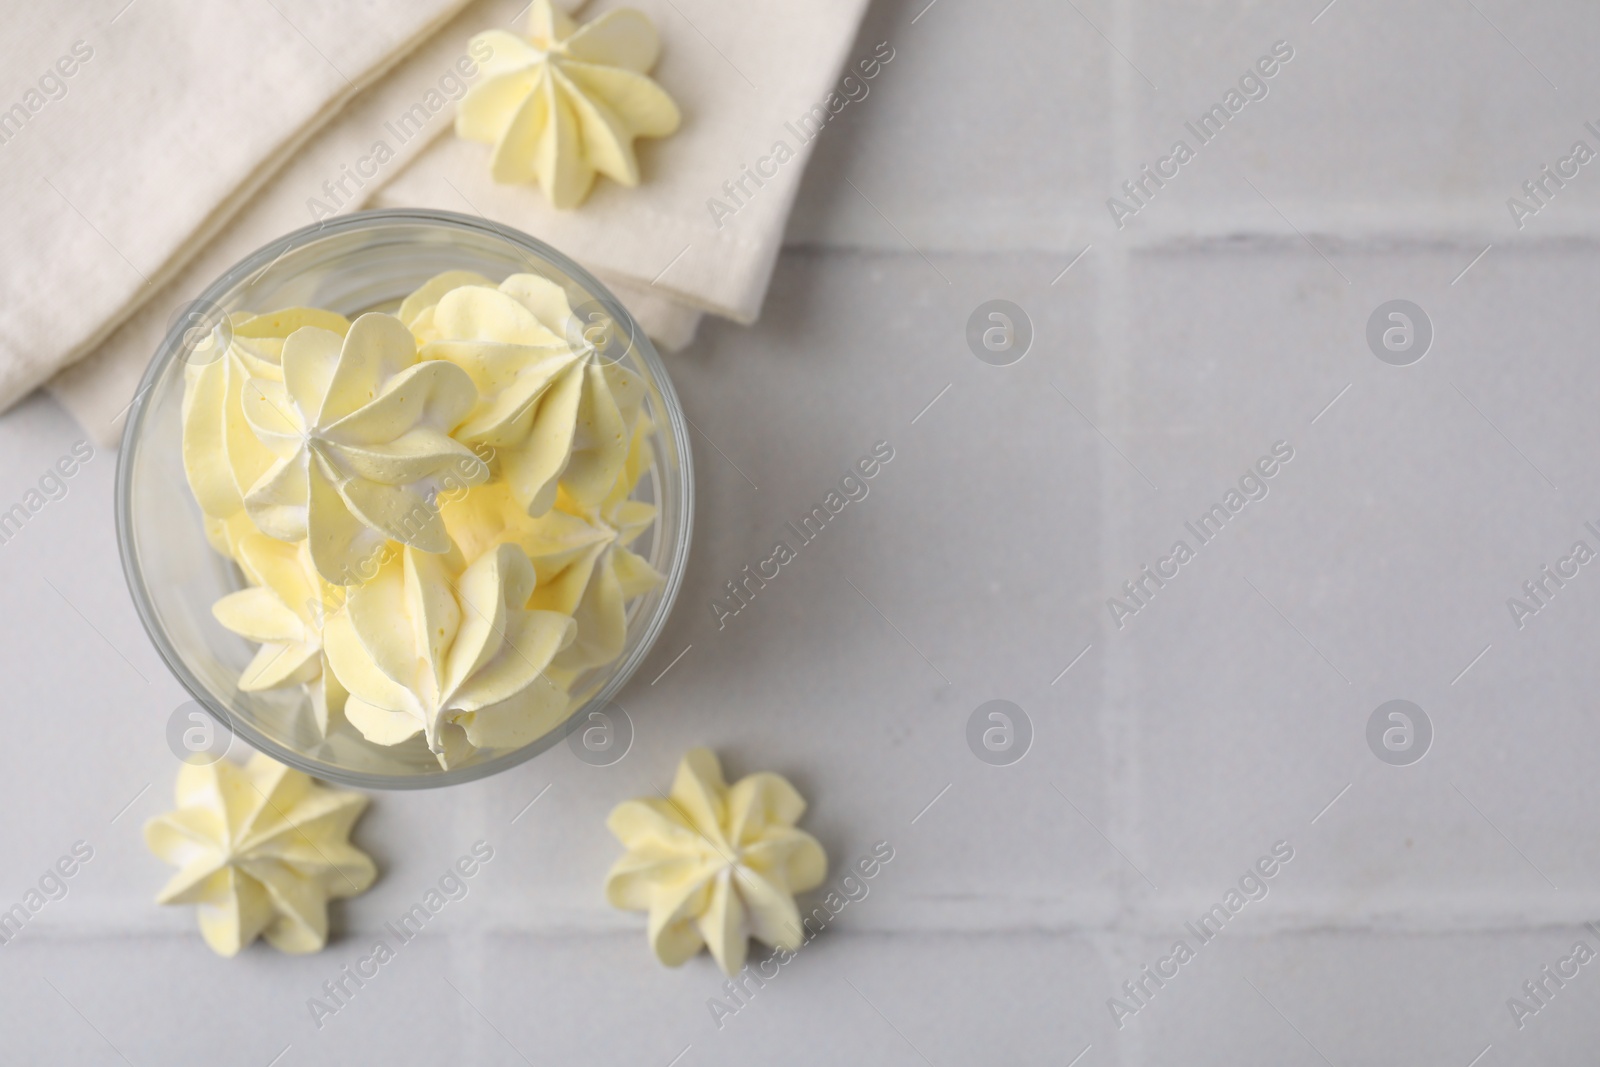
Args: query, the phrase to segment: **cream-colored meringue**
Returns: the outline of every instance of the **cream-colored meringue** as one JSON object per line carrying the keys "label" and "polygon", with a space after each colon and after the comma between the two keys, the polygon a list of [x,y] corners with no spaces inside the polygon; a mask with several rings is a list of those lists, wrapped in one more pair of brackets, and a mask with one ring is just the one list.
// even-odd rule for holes
{"label": "cream-colored meringue", "polygon": [[505,482],[495,480],[441,502],[441,514],[453,543],[460,549],[464,558],[476,558],[501,544],[515,544],[529,557],[538,578],[533,597],[540,609],[570,614],[577,597],[559,598],[553,596],[554,586],[577,561],[590,554],[606,540],[606,532],[576,515],[554,509],[537,518],[530,517]]}
{"label": "cream-colored meringue", "polygon": [[177,809],[146,823],[145,836],[149,848],[164,861],[180,869],[155,898],[159,904],[196,904],[202,937],[217,954],[231,957],[260,935],[281,951],[298,954],[318,951],[326,944],[328,899],[358,895],[372,885],[377,873],[372,860],[348,841],[352,827],[368,803],[366,796],[319,787],[307,776],[256,753],[243,768],[223,758],[205,766],[186,764],[179,772],[176,788]]}
{"label": "cream-colored meringue", "polygon": [[484,77],[458,102],[456,133],[466,139],[492,144],[491,173],[497,182],[522,183],[536,180],[555,208],[574,208],[587,197],[598,171],[625,186],[637,186],[640,175],[633,144],[635,137],[663,137],[675,132],[681,122],[678,108],[667,93],[647,75],[660,53],[659,37],[648,17],[635,9],[615,9],[580,27],[548,0],[532,0],[527,40],[505,30],[492,30],[474,37],[472,46],[488,45],[493,55],[482,64]]}
{"label": "cream-colored meringue", "polygon": [[622,653],[626,641],[628,603],[656,586],[663,578],[645,559],[628,548],[656,520],[656,505],[631,498],[640,480],[654,463],[648,437],[651,424],[643,419],[636,424],[628,457],[611,491],[593,508],[570,496],[563,486],[552,514],[562,513],[579,518],[602,535],[597,545],[535,591],[529,607],[543,607],[572,615],[577,627],[575,642],[557,656],[552,666],[559,672],[578,672],[612,662]]}
{"label": "cream-colored meringue", "polygon": [[474,489],[441,507],[451,539],[470,555],[504,542],[520,546],[533,563],[539,580],[527,607],[572,616],[577,624],[575,641],[556,656],[548,673],[558,684],[569,685],[583,670],[614,661],[625,647],[628,602],[653,588],[662,578],[646,561],[627,547],[656,520],[655,505],[631,499],[632,492],[654,459],[648,441],[649,421],[641,421],[636,427],[630,455],[613,488],[597,507],[585,507],[561,490],[555,508],[536,518],[528,517],[504,483],[496,482]]}
{"label": "cream-colored meringue", "polygon": [[493,449],[497,468],[530,514],[541,515],[554,504],[558,482],[584,506],[597,506],[610,492],[627,459],[631,428],[643,404],[643,382],[618,361],[607,361],[585,336],[561,286],[531,273],[507,277],[498,288],[469,285],[447,291],[426,315],[437,339],[422,346],[423,358],[447,361],[464,369],[478,390],[478,403],[455,432],[460,441]]}
{"label": "cream-colored meringue", "polygon": [[326,737],[332,716],[342,713],[347,693],[327,664],[321,641],[325,616],[342,602],[342,593],[319,577],[311,561],[307,541],[292,545],[253,531],[238,539],[235,557],[252,585],[221,598],[213,607],[213,615],[229,630],[262,645],[239,679],[239,688],[246,693],[305,683],[311,696],[314,718],[321,733]]}
{"label": "cream-colored meringue", "polygon": [[225,521],[243,510],[245,494],[274,463],[274,454],[256,438],[246,421],[242,405],[244,382],[253,377],[273,381],[282,381],[281,357],[284,338],[302,326],[315,326],[343,336],[350,326],[345,317],[318,309],[294,307],[258,316],[236,315],[230,318],[231,339],[222,353],[214,351],[222,342],[216,331],[195,348],[185,368],[182,454],[188,482],[206,516]]}
{"label": "cream-colored meringue", "polygon": [[228,559],[238,560],[238,544],[247,535],[259,533],[245,511],[242,508],[225,519],[216,518],[208,514],[202,514],[203,529],[208,542],[215,551]]}
{"label": "cream-colored meringue", "polygon": [[406,297],[396,311],[396,315],[412,332],[419,346],[439,338],[432,324],[433,308],[445,293],[465,285],[476,285],[494,288],[495,282],[473,271],[451,270],[434,276]]}
{"label": "cream-colored meringue", "polygon": [[268,535],[291,543],[306,539],[317,572],[330,583],[348,585],[358,583],[360,566],[390,538],[426,552],[448,552],[449,543],[430,497],[447,481],[477,482],[489,477],[485,463],[449,434],[476,401],[476,389],[462,369],[442,360],[419,360],[413,336],[398,318],[380,313],[359,316],[344,338],[316,326],[297,329],[282,344],[282,381],[254,376],[243,388],[242,408],[252,431],[277,459],[244,496],[245,507],[256,526]]}
{"label": "cream-colored meringue", "polygon": [[514,544],[499,544],[457,573],[457,556],[429,555],[408,547],[381,568],[369,582],[351,591],[344,609],[327,618],[323,643],[331,667],[349,692],[344,715],[369,741],[395,745],[421,733],[443,767],[476,748],[514,748],[545,734],[566,716],[567,694],[542,673],[556,653],[573,639],[574,625],[568,616],[525,608],[537,579],[527,555]]}
{"label": "cream-colored meringue", "polygon": [[608,901],[617,908],[647,911],[650,946],[664,965],[677,966],[707,946],[726,975],[734,975],[744,967],[749,937],[794,952],[805,941],[794,894],[820,885],[826,876],[827,860],[821,845],[809,834],[793,827],[805,810],[805,802],[785,779],[772,773],[751,774],[728,788],[715,755],[705,748],[687,752],[679,766],[669,798],[645,797],[620,804],[607,819],[608,828],[628,850],[609,872],[605,889]]}

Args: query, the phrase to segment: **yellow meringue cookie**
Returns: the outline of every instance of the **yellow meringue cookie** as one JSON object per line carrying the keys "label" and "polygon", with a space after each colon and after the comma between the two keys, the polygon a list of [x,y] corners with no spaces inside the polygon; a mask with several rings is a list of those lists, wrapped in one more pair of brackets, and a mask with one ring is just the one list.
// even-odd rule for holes
{"label": "yellow meringue cookie", "polygon": [[463,270],[450,270],[434,276],[406,297],[396,311],[396,315],[413,333],[419,346],[438,338],[432,324],[432,312],[439,299],[450,290],[467,285],[494,287],[495,282],[475,272]]}
{"label": "yellow meringue cookie", "polygon": [[243,768],[223,758],[205,766],[186,764],[179,772],[176,788],[177,809],[145,824],[147,846],[164,861],[180,869],[155,898],[159,904],[196,904],[202,936],[216,953],[230,958],[260,935],[283,952],[298,954],[318,951],[326,944],[328,899],[358,895],[372,885],[377,872],[371,859],[347,840],[354,823],[367,805],[366,796],[319,787],[307,776],[256,753]]}
{"label": "yellow meringue cookie", "polygon": [[185,393],[182,408],[183,430],[182,454],[188,482],[206,516],[225,521],[244,509],[243,495],[272,466],[275,456],[257,439],[246,422],[242,406],[242,389],[250,377],[282,381],[281,358],[283,339],[301,326],[315,326],[343,335],[350,325],[343,316],[316,309],[295,307],[264,315],[235,315],[230,318],[231,341],[220,355],[211,350],[221,341],[216,332],[196,347],[185,368]]}
{"label": "yellow meringue cookie", "polygon": [[580,27],[547,0],[532,0],[527,40],[505,30],[492,30],[474,37],[471,47],[475,54],[486,44],[493,54],[482,66],[484,77],[458,103],[456,131],[461,138],[492,144],[491,174],[498,183],[522,183],[536,180],[556,209],[572,208],[586,199],[598,171],[627,187],[637,186],[640,175],[633,144],[635,137],[665,137],[680,126],[679,109],[665,91],[647,75],[660,53],[659,37],[646,14],[629,8],[610,11]]}
{"label": "yellow meringue cookie", "polygon": [[314,567],[325,580],[342,586],[356,583],[361,565],[389,538],[434,554],[448,551],[449,543],[430,497],[446,479],[478,482],[489,476],[485,463],[449,434],[476,401],[476,389],[462,369],[441,360],[419,361],[414,338],[398,318],[381,313],[359,316],[344,338],[316,326],[299,328],[282,343],[282,381],[254,376],[244,387],[242,402],[245,417],[258,439],[278,458],[243,497],[254,525],[270,536],[293,543],[307,538]]}
{"label": "yellow meringue cookie", "polygon": [[724,973],[733,976],[744,967],[749,937],[794,952],[805,939],[794,894],[819,886],[826,876],[827,860],[821,845],[809,834],[793,827],[805,810],[805,802],[785,779],[772,773],[751,774],[728,788],[715,755],[705,748],[687,752],[679,766],[669,798],[645,797],[620,804],[608,817],[607,826],[628,851],[609,871],[605,888],[608,901],[617,908],[647,911],[650,946],[664,965],[678,966],[707,945]]}
{"label": "yellow meringue cookie", "polygon": [[654,587],[662,578],[646,561],[626,548],[655,520],[655,506],[629,498],[652,459],[642,423],[629,460],[610,495],[596,508],[584,508],[562,491],[554,508],[536,519],[527,515],[503,481],[480,486],[443,505],[441,511],[451,538],[469,557],[502,543],[516,544],[530,557],[538,580],[526,607],[574,617],[576,639],[556,656],[546,674],[559,685],[569,686],[584,670],[612,662],[622,653],[626,638],[628,602]]}
{"label": "yellow meringue cookie", "polygon": [[601,535],[595,546],[535,590],[530,607],[561,611],[573,616],[577,628],[575,642],[557,656],[552,666],[559,672],[576,672],[613,662],[624,649],[627,626],[627,603],[658,585],[663,578],[645,559],[627,548],[655,521],[657,510],[653,504],[631,498],[640,478],[651,468],[654,458],[648,442],[649,421],[641,420],[636,426],[628,458],[610,493],[597,506],[589,507],[569,496],[563,487],[554,510],[537,523],[560,514],[579,518]]}
{"label": "yellow meringue cookie", "polygon": [[453,543],[458,546],[465,558],[476,558],[501,544],[513,544],[523,549],[536,571],[537,583],[532,599],[540,609],[570,614],[577,597],[566,600],[553,599],[551,586],[580,558],[591,553],[606,539],[606,532],[575,515],[554,509],[537,518],[530,517],[504,481],[491,481],[441,503],[441,514]]}
{"label": "yellow meringue cookie", "polygon": [[227,629],[261,645],[254,659],[244,670],[238,684],[241,691],[252,692],[296,684],[308,685],[315,720],[322,735],[326,737],[331,717],[342,712],[347,693],[327,664],[322,645],[322,631],[326,615],[339,603],[338,589],[321,580],[311,562],[307,541],[292,545],[253,531],[239,539],[236,558],[253,586],[222,597],[213,607],[213,614]]}
{"label": "yellow meringue cookie", "polygon": [[583,334],[562,287],[531,273],[507,277],[498,288],[470,285],[447,291],[432,310],[430,327],[439,338],[422,346],[423,358],[447,361],[464,369],[478,390],[478,403],[455,432],[459,440],[493,449],[497,467],[531,515],[541,515],[554,504],[558,480],[575,499],[595,507],[611,489],[627,459],[631,428],[643,403],[643,383],[619,362],[607,362]]}
{"label": "yellow meringue cookie", "polygon": [[224,520],[206,514],[202,514],[203,528],[208,542],[219,555],[238,561],[237,547],[240,540],[248,534],[259,533],[242,507]]}
{"label": "yellow meringue cookie", "polygon": [[568,695],[542,673],[555,654],[573,639],[574,624],[569,617],[525,608],[537,581],[533,566],[520,547],[502,543],[456,573],[452,556],[426,555],[408,546],[365,584],[352,590],[343,610],[327,618],[323,643],[330,665],[349,693],[344,716],[371,742],[391,746],[423,733],[428,747],[446,768],[474,748],[515,748],[545,734],[565,717]]}

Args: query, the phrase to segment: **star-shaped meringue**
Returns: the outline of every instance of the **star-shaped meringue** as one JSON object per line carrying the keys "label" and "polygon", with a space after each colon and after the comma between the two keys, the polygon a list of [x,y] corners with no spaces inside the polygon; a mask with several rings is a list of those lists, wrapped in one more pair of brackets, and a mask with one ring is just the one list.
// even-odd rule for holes
{"label": "star-shaped meringue", "polygon": [[224,343],[219,330],[198,345],[185,366],[186,388],[182,410],[183,426],[182,452],[187,480],[207,517],[226,521],[244,509],[244,495],[276,460],[272,452],[256,438],[245,418],[242,403],[243,387],[249,378],[282,381],[281,358],[285,337],[303,326],[315,326],[344,336],[350,324],[343,316],[317,309],[294,307],[262,315],[235,315],[228,324],[229,340],[220,354],[214,349]]}
{"label": "star-shaped meringue", "polygon": [[149,848],[164,861],[180,868],[155,899],[161,904],[196,904],[202,936],[217,954],[231,957],[260,936],[282,951],[295,954],[314,952],[325,946],[328,932],[327,901],[364,892],[377,877],[372,859],[347,841],[354,823],[367,805],[366,796],[319,787],[307,776],[258,753],[243,768],[224,758],[205,766],[186,764],[179,772],[176,788],[177,809],[146,823],[145,836]]}
{"label": "star-shaped meringue", "polygon": [[404,299],[396,312],[397,317],[411,330],[419,346],[441,338],[433,325],[433,312],[440,299],[454,289],[470,285],[494,288],[496,283],[475,272],[463,270],[450,270],[434,276],[420,286]]}
{"label": "star-shaped meringue", "polygon": [[628,456],[631,428],[641,409],[644,394],[641,379],[620,362],[606,360],[586,337],[562,287],[533,273],[508,276],[498,287],[463,285],[445,292],[434,307],[415,312],[436,338],[421,347],[424,358],[451,362],[464,370],[477,388],[479,401],[456,430],[458,440],[493,450],[497,468],[530,514],[543,515],[555,502],[558,483],[580,503],[596,507],[612,489]]}
{"label": "star-shaped meringue", "polygon": [[615,9],[580,27],[547,0],[532,0],[527,40],[505,30],[491,30],[472,39],[475,54],[485,44],[493,53],[482,65],[483,76],[458,102],[456,133],[466,139],[492,144],[491,174],[498,183],[524,183],[536,180],[556,209],[574,208],[586,198],[599,172],[630,188],[641,178],[633,144],[635,137],[665,137],[680,125],[679,109],[665,91],[647,75],[661,51],[658,36],[648,17],[635,9]]}
{"label": "star-shaped meringue", "polygon": [[610,492],[596,506],[588,506],[564,492],[559,493],[556,507],[551,514],[563,513],[580,519],[601,535],[595,547],[534,593],[530,607],[544,607],[573,615],[577,628],[575,642],[557,656],[553,664],[558,672],[576,672],[610,663],[622,653],[626,640],[628,603],[656,586],[663,578],[644,558],[628,548],[656,520],[656,505],[632,498],[638,483],[654,462],[648,439],[651,423],[643,418],[636,424],[628,457]]}
{"label": "star-shaped meringue", "polygon": [[428,748],[446,769],[474,748],[516,748],[544,734],[566,717],[568,695],[543,673],[556,653],[573,639],[574,624],[568,616],[525,608],[537,580],[530,559],[514,544],[499,544],[457,573],[456,556],[428,555],[408,547],[382,566],[371,580],[351,591],[344,609],[329,616],[322,633],[330,666],[349,693],[344,717],[372,742],[391,746],[423,733]]}
{"label": "star-shaped meringue", "polygon": [[306,539],[318,574],[334,585],[359,583],[361,567],[389,538],[430,553],[448,552],[449,542],[431,498],[446,480],[470,483],[489,477],[485,463],[449,434],[476,402],[477,391],[464,371],[445,361],[419,359],[413,334],[395,317],[377,313],[359,316],[344,338],[328,330],[304,326],[288,336],[283,345],[281,381],[256,376],[244,385],[242,408],[252,430],[277,459],[243,497],[250,519],[266,534],[291,543]]}
{"label": "star-shaped meringue", "polygon": [[499,543],[517,544],[531,558],[539,580],[527,607],[572,616],[576,623],[576,639],[556,656],[548,673],[559,684],[569,687],[583,670],[613,662],[622,652],[626,638],[628,602],[659,584],[661,576],[628,546],[656,521],[655,505],[631,498],[636,486],[653,462],[648,440],[649,420],[636,424],[632,448],[612,490],[596,507],[585,507],[562,490],[553,509],[536,518],[529,517],[504,483],[498,482],[475,488],[442,506],[444,520],[453,540],[471,555]]}
{"label": "star-shaped meringue", "polygon": [[826,876],[827,858],[816,838],[794,826],[805,810],[805,802],[785,779],[773,773],[753,773],[728,788],[715,755],[707,749],[693,749],[682,759],[669,798],[650,797],[627,801],[612,811],[606,825],[629,851],[610,869],[605,888],[608,901],[617,908],[648,911],[648,940],[662,963],[676,967],[707,945],[723,971],[732,977],[744,967],[750,938],[795,952],[805,939],[794,894],[819,886]]}
{"label": "star-shaped meringue", "polygon": [[240,677],[239,688],[248,693],[303,683],[308,685],[315,720],[322,735],[327,736],[330,717],[341,713],[347,694],[328,665],[321,643],[325,616],[342,602],[342,591],[321,580],[311,562],[307,542],[291,545],[252,530],[237,541],[234,555],[252,585],[221,598],[213,606],[213,615],[228,629],[262,646]]}
{"label": "star-shaped meringue", "polygon": [[506,482],[495,480],[442,502],[441,513],[450,536],[466,558],[475,558],[502,544],[515,544],[530,558],[538,580],[529,606],[570,614],[577,597],[564,598],[557,595],[564,587],[557,584],[572,566],[593,553],[606,538],[605,532],[573,514],[554,508],[538,518],[530,517]]}
{"label": "star-shaped meringue", "polygon": [[237,561],[239,557],[238,545],[247,537],[260,534],[242,507],[226,519],[220,519],[207,514],[202,515],[203,528],[208,542],[219,555]]}

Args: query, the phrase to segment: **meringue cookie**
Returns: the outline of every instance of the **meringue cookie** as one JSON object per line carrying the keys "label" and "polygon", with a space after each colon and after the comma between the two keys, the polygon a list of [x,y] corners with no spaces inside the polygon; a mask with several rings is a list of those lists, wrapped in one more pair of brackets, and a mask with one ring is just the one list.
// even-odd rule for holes
{"label": "meringue cookie", "polygon": [[258,532],[242,507],[226,519],[219,519],[207,514],[202,514],[203,528],[208,542],[215,551],[228,559],[238,560],[238,542],[247,535]]}
{"label": "meringue cookie", "polygon": [[255,436],[246,422],[242,406],[242,389],[250,377],[282,381],[281,358],[283,339],[301,326],[316,326],[344,336],[350,325],[343,316],[317,309],[294,307],[260,316],[236,315],[230,318],[231,340],[221,354],[210,351],[222,341],[216,332],[198,345],[185,368],[182,456],[189,485],[206,516],[225,521],[244,509],[243,496],[272,465],[276,457]]}
{"label": "meringue cookie", "polygon": [[537,580],[529,558],[514,544],[500,544],[456,573],[452,557],[425,554],[409,547],[379,569],[376,576],[350,593],[344,609],[327,618],[323,639],[330,666],[349,692],[344,715],[370,742],[391,746],[423,733],[428,747],[446,768],[475,748],[515,748],[544,734],[560,722],[568,710],[567,694],[542,673],[556,653],[573,639],[574,625],[570,617],[525,608]]}
{"label": "meringue cookie", "polygon": [[261,645],[254,659],[244,670],[238,684],[241,691],[252,692],[305,683],[311,696],[314,718],[323,737],[327,735],[331,717],[342,712],[347,693],[327,664],[321,643],[325,616],[340,603],[337,588],[322,581],[312,565],[307,542],[292,545],[253,531],[238,539],[235,557],[252,586],[220,598],[213,606],[213,614],[227,629]]}
{"label": "meringue cookie", "polygon": [[554,504],[558,481],[585,506],[597,506],[612,487],[626,461],[631,428],[643,403],[643,383],[620,363],[603,361],[597,349],[585,338],[562,287],[532,273],[508,276],[497,289],[469,284],[446,292],[427,316],[437,338],[422,347],[423,358],[450,362],[464,369],[478,390],[479,402],[455,432],[459,440],[493,449],[499,470],[530,514],[541,515]]}
{"label": "meringue cookie", "polygon": [[444,553],[450,546],[430,497],[446,477],[475,482],[489,477],[485,463],[449,434],[476,401],[476,389],[463,370],[444,361],[419,360],[413,336],[397,317],[368,313],[355,320],[345,337],[318,327],[301,327],[282,343],[282,380],[253,376],[243,388],[242,411],[256,437],[278,458],[244,495],[244,505],[255,525],[267,535],[291,542],[309,539],[311,557],[321,577],[338,585],[356,584],[358,568],[390,538],[427,552]]}
{"label": "meringue cookie", "polygon": [[552,666],[559,672],[578,672],[612,662],[622,653],[626,639],[628,602],[655,587],[663,578],[645,559],[627,548],[656,520],[657,508],[652,504],[631,498],[639,481],[654,463],[647,435],[652,425],[643,419],[636,426],[628,457],[611,491],[597,506],[588,507],[561,490],[555,512],[576,517],[601,535],[594,547],[536,590],[529,606],[571,614],[577,626],[575,642],[557,656]]}
{"label": "meringue cookie", "polygon": [[605,889],[608,901],[617,908],[649,911],[649,941],[662,964],[677,966],[707,946],[726,975],[736,975],[745,965],[749,937],[795,952],[805,940],[794,894],[820,885],[826,876],[827,859],[817,839],[793,826],[805,810],[805,802],[786,780],[772,773],[752,774],[728,788],[714,753],[696,748],[683,757],[669,798],[648,797],[621,803],[609,816],[606,825],[628,850],[609,872]]}
{"label": "meringue cookie", "polygon": [[397,317],[412,331],[419,347],[429,341],[439,339],[432,325],[432,312],[439,299],[450,290],[467,285],[477,285],[493,288],[495,283],[489,279],[475,272],[463,270],[450,270],[434,276],[406,297],[396,311]]}
{"label": "meringue cookie", "polygon": [[636,431],[635,446],[612,491],[597,508],[584,508],[562,490],[554,509],[536,518],[528,516],[505,483],[495,482],[475,488],[440,508],[452,540],[470,556],[504,543],[518,545],[531,560],[538,580],[526,607],[574,617],[576,639],[555,657],[546,675],[567,689],[584,670],[612,662],[621,654],[626,638],[628,602],[654,587],[662,578],[646,560],[626,548],[655,521],[656,507],[629,497],[653,458],[645,435],[649,423],[642,423]]}
{"label": "meringue cookie", "polygon": [[162,860],[180,869],[155,898],[158,904],[198,904],[199,927],[208,945],[221,956],[232,957],[260,935],[281,951],[298,955],[323,949],[328,935],[327,900],[357,895],[371,886],[377,874],[372,859],[347,841],[354,823],[367,805],[366,796],[319,787],[307,776],[256,753],[243,768],[223,758],[207,766],[184,765],[175,786],[178,808],[145,824],[147,846]]}
{"label": "meringue cookie", "polygon": [[465,558],[476,558],[502,544],[516,544],[529,558],[536,572],[537,585],[528,606],[569,614],[578,597],[555,597],[553,588],[579,559],[592,553],[606,538],[606,532],[576,515],[554,509],[537,518],[530,517],[504,481],[491,481],[441,503],[441,514],[452,542],[459,548]]}
{"label": "meringue cookie", "polygon": [[646,14],[629,8],[610,11],[581,27],[547,0],[532,0],[527,40],[501,29],[475,36],[470,47],[476,55],[485,44],[493,54],[482,66],[484,77],[459,100],[455,128],[461,138],[492,144],[491,175],[501,183],[537,182],[557,209],[574,208],[586,198],[599,172],[630,188],[641,178],[633,144],[635,137],[665,137],[680,125],[679,109],[665,91],[647,75],[660,53],[659,37]]}

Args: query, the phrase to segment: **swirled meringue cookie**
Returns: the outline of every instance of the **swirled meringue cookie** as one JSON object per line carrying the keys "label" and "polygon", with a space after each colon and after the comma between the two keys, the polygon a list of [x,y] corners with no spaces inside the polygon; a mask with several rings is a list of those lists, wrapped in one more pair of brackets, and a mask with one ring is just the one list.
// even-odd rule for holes
{"label": "swirled meringue cookie", "polygon": [[258,532],[242,507],[226,519],[218,519],[208,514],[202,514],[203,529],[208,542],[214,550],[224,557],[239,561],[238,543],[247,535]]}
{"label": "swirled meringue cookie", "polygon": [[588,196],[598,172],[627,187],[637,186],[640,175],[633,142],[636,137],[664,137],[676,131],[681,121],[677,105],[649,75],[661,50],[656,30],[646,15],[633,9],[613,10],[580,27],[547,0],[532,0],[527,39],[503,30],[491,30],[472,39],[474,55],[487,45],[492,56],[482,64],[484,77],[458,103],[456,131],[461,138],[492,144],[491,175],[502,184],[537,181],[554,207],[574,208]]}
{"label": "swirled meringue cookie", "polygon": [[339,586],[359,583],[361,566],[390,539],[433,554],[447,551],[450,544],[430,498],[448,477],[472,483],[489,477],[483,461],[449,434],[477,400],[477,391],[465,372],[444,360],[419,360],[413,334],[394,316],[372,313],[357,318],[345,336],[309,325],[295,331],[283,342],[281,379],[253,377],[243,386],[242,405],[245,422],[276,459],[244,495],[244,506],[254,524],[267,535],[289,542],[308,540],[311,559],[322,578]]}
{"label": "swirled meringue cookie", "polygon": [[185,764],[179,773],[176,786],[177,809],[148,822],[144,830],[147,846],[161,859],[179,869],[155,898],[159,904],[197,904],[200,929],[207,944],[221,956],[232,957],[260,936],[285,953],[309,953],[323,949],[328,935],[327,901],[361,894],[374,882],[377,870],[371,859],[348,841],[352,826],[368,804],[366,796],[319,787],[307,776],[256,753],[243,768],[224,758],[205,766]]}
{"label": "swirled meringue cookie", "polygon": [[546,607],[572,615],[577,625],[577,639],[554,659],[553,670],[573,674],[614,661],[624,649],[627,627],[627,604],[663,581],[659,573],[629,547],[657,518],[655,505],[632,498],[638,483],[652,465],[653,456],[648,444],[649,421],[641,419],[636,425],[629,454],[611,490],[597,505],[588,506],[569,495],[563,486],[554,513],[577,518],[599,535],[594,547],[569,566],[563,574],[535,590],[530,607]]}
{"label": "swirled meringue cookie", "polygon": [[559,613],[526,609],[537,579],[529,557],[514,545],[503,542],[457,572],[458,556],[429,555],[408,546],[363,585],[351,591],[344,610],[329,617],[324,630],[324,648],[334,672],[350,692],[344,715],[369,741],[390,746],[420,734],[445,769],[475,748],[514,748],[545,734],[566,716],[568,694],[543,674],[553,657],[574,638],[573,619]]}
{"label": "swirled meringue cookie", "polygon": [[610,494],[594,507],[585,507],[561,489],[555,508],[536,518],[528,516],[505,484],[496,482],[473,489],[443,505],[441,511],[452,540],[470,554],[501,544],[514,544],[530,558],[538,579],[526,607],[572,617],[576,625],[574,641],[555,656],[545,675],[568,689],[584,670],[613,662],[623,651],[627,627],[627,604],[662,581],[658,572],[627,547],[655,521],[656,507],[630,498],[641,477],[650,469],[653,457],[647,441],[649,422],[642,420],[635,429],[634,444]]}
{"label": "swirled meringue cookie", "polygon": [[497,469],[530,514],[541,515],[554,504],[558,482],[575,499],[593,508],[610,492],[627,459],[631,429],[643,403],[643,383],[620,363],[605,360],[584,335],[561,286],[533,274],[514,274],[497,286],[466,285],[447,290],[432,308],[417,312],[435,338],[422,346],[423,358],[449,362],[463,369],[477,388],[479,400],[455,432],[461,441],[493,450]]}
{"label": "swirled meringue cookie", "polygon": [[432,323],[433,311],[440,298],[453,289],[468,285],[476,285],[494,288],[495,282],[475,272],[463,270],[452,270],[436,275],[406,297],[396,311],[396,315],[412,332],[419,346],[440,338]]}
{"label": "swirled meringue cookie", "polygon": [[226,522],[244,509],[244,495],[273,464],[275,457],[256,437],[246,421],[241,400],[245,383],[251,378],[282,382],[281,362],[284,339],[301,327],[312,326],[343,336],[350,327],[345,317],[318,309],[295,307],[263,315],[234,315],[230,319],[231,339],[220,354],[208,350],[220,343],[215,334],[196,349],[185,368],[186,387],[182,409],[183,427],[182,456],[189,485],[206,516]]}
{"label": "swirled meringue cookie", "polygon": [[606,899],[617,908],[647,911],[650,946],[662,963],[676,967],[707,946],[725,974],[732,976],[744,967],[750,938],[795,952],[805,940],[794,894],[819,886],[827,875],[827,855],[814,837],[794,826],[805,810],[805,801],[785,779],[772,773],[754,773],[727,787],[717,757],[707,749],[694,749],[681,760],[670,795],[626,801],[611,812],[606,825],[629,851],[613,865],[605,884]]}
{"label": "swirled meringue cookie", "polygon": [[343,601],[337,588],[322,580],[312,564],[307,543],[288,544],[252,530],[238,539],[235,557],[252,586],[221,598],[213,607],[213,614],[227,629],[261,645],[258,652],[239,678],[239,689],[251,692],[305,683],[312,701],[314,719],[323,737],[327,735],[331,717],[342,713],[347,693],[325,660],[322,633],[326,616]]}
{"label": "swirled meringue cookie", "polygon": [[563,598],[554,595],[573,566],[601,546],[606,533],[577,516],[554,509],[537,518],[530,517],[505,482],[493,481],[441,502],[441,514],[451,538],[465,557],[474,558],[502,544],[514,544],[528,556],[536,572],[537,583],[529,606],[570,614],[577,597]]}

